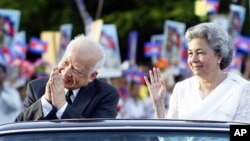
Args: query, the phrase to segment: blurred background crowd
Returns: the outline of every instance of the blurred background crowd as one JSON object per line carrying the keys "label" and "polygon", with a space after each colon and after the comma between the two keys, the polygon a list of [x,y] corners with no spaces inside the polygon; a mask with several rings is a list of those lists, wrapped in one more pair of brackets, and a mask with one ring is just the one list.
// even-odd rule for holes
{"label": "blurred background crowd", "polygon": [[22,103],[25,98],[26,84],[31,80],[49,75],[50,69],[57,64],[65,50],[69,41],[77,34],[82,33],[92,37],[103,45],[106,55],[106,60],[104,65],[100,72],[98,77],[111,84],[117,89],[120,95],[120,100],[117,108],[118,112],[117,118],[154,118],[154,110],[143,77],[148,75],[148,71],[154,66],[159,67],[165,80],[167,89],[166,108],[168,107],[168,99],[176,82],[180,81],[192,75],[187,65],[187,44],[184,35],[187,28],[198,23],[205,22],[215,22],[225,27],[233,39],[235,47],[235,52],[233,60],[231,64],[225,71],[230,71],[238,74],[249,80],[250,76],[250,33],[249,12],[250,1],[244,0],[231,0],[227,1],[215,0],[180,0],[176,1],[166,0],[147,0],[143,1],[133,0],[76,0],[72,1],[64,0],[38,0],[34,1],[14,0],[10,1],[6,0],[0,1],[0,110],[0,124],[14,121],[17,114],[23,109]]}

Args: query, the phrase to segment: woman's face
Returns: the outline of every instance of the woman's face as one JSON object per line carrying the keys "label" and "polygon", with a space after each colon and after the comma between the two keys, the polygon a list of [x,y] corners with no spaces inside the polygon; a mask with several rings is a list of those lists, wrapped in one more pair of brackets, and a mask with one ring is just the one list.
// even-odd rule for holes
{"label": "woman's face", "polygon": [[220,70],[220,67],[219,62],[221,61],[221,57],[220,57],[214,52],[210,46],[206,41],[206,40],[198,38],[194,38],[196,39],[192,39],[189,43],[188,54],[188,64],[193,74],[202,77],[206,77],[210,75],[208,74],[213,74],[213,72]]}

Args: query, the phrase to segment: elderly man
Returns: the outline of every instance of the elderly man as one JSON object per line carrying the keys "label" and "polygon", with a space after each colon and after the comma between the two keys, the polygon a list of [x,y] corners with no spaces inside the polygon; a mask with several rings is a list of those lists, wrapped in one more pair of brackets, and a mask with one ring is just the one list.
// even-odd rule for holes
{"label": "elderly man", "polygon": [[57,67],[53,68],[49,78],[44,78],[31,81],[27,86],[27,97],[24,104],[26,109],[16,118],[16,121],[39,120],[61,119],[84,118],[115,118],[117,114],[117,105],[119,96],[116,90],[111,86],[100,80],[96,79],[98,73],[98,69],[103,65],[105,57],[103,49],[97,42],[83,35],[79,35],[72,40],[69,44],[63,57],[60,61]]}

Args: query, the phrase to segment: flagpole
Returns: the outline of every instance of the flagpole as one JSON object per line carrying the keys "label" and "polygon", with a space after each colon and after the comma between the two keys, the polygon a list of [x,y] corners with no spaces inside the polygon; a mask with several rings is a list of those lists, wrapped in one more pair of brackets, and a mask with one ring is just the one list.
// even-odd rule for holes
{"label": "flagpole", "polygon": [[85,27],[85,34],[87,35],[90,31],[90,23],[92,22],[92,18],[88,11],[87,11],[84,1],[80,0],[75,0],[75,2],[77,6],[81,17]]}
{"label": "flagpole", "polygon": [[105,0],[99,0],[97,9],[96,16],[95,18],[98,19],[100,18],[101,13],[104,1]]}

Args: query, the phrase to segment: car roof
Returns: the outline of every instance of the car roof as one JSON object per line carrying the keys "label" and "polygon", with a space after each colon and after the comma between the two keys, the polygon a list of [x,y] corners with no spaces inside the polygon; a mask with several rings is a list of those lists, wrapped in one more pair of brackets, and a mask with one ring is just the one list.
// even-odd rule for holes
{"label": "car roof", "polygon": [[59,120],[41,121],[37,121],[21,122],[6,124],[0,126],[0,135],[8,133],[33,132],[38,131],[36,132],[49,131],[58,131],[81,130],[89,130],[87,131],[94,130],[92,131],[101,130],[141,130],[139,129],[148,130],[184,130],[189,131],[187,130],[198,131],[218,131],[229,132],[230,124],[238,124],[236,123],[221,122],[209,121],[196,121],[178,120],[156,119],[69,119],[67,120]]}

